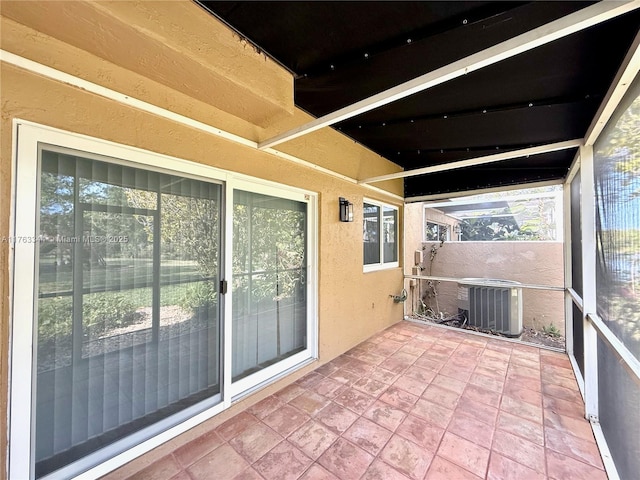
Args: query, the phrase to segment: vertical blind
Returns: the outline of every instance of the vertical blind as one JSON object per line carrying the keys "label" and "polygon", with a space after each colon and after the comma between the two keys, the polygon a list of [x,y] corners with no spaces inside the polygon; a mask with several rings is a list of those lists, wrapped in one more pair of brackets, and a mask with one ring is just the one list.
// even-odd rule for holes
{"label": "vertical blind", "polygon": [[307,348],[307,203],[239,190],[235,190],[233,214],[233,354],[232,363],[233,381],[238,380]]}
{"label": "vertical blind", "polygon": [[37,304],[36,394],[35,409],[35,476],[43,476],[144,427],[168,417],[219,393],[220,349],[219,307],[217,292],[220,263],[220,225],[221,189],[220,185],[44,150],[41,155]]}

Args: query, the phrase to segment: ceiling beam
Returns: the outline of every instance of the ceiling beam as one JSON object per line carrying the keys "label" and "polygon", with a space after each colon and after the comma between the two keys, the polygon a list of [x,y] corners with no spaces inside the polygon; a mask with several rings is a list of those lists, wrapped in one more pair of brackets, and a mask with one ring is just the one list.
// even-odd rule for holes
{"label": "ceiling beam", "polygon": [[578,147],[583,143],[583,139],[575,139],[566,141],[532,147],[496,154],[472,158],[455,162],[451,162],[432,166],[368,178],[358,181],[359,184],[366,184],[395,179],[415,176],[438,172],[463,168],[502,161],[517,158],[541,154]]}
{"label": "ceiling beam", "polygon": [[640,30],[635,38],[620,67],[617,74],[595,116],[585,136],[585,146],[593,145],[611,117],[628,89],[640,70]]}
{"label": "ceiling beam", "polygon": [[263,141],[257,145],[261,149],[269,148],[391,103],[459,77],[559,39],[636,9],[640,7],[640,0],[600,2],[585,8],[491,47],[372,96]]}

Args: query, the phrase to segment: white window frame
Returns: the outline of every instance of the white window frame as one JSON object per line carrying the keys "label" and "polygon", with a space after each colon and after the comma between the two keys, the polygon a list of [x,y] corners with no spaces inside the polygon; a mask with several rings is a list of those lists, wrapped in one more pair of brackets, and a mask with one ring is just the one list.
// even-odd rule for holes
{"label": "white window frame", "polygon": [[170,417],[86,456],[42,478],[46,479],[61,478],[91,479],[100,477],[214,416],[230,406],[234,400],[278,379],[318,358],[318,326],[317,317],[318,275],[318,196],[316,192],[295,188],[141,149],[66,131],[23,120],[13,119],[13,165],[10,237],[21,240],[9,244],[10,349],[8,478],[34,479],[32,455],[35,430],[33,415],[35,378],[33,374],[34,322],[37,281],[35,243],[27,240],[36,238],[39,201],[37,193],[39,153],[40,145],[49,145],[83,152],[90,156],[109,157],[113,162],[176,175],[223,183],[225,188],[225,223],[223,235],[225,247],[224,277],[228,282],[232,277],[232,226],[233,190],[239,189],[303,201],[308,204],[308,234],[307,349],[235,384],[231,384],[232,337],[232,293],[230,288],[223,301],[226,305],[222,321],[223,335],[222,351],[223,361],[220,402],[178,423]]}
{"label": "white window frame", "polygon": [[[371,264],[364,264],[364,257],[363,260],[363,272],[369,272],[390,269],[399,267],[399,257],[400,231],[399,227],[400,219],[398,206],[370,199],[365,197],[363,200],[363,212],[364,210],[364,204],[368,204],[379,207],[379,215],[378,219],[380,227],[380,235],[382,238],[383,232],[383,228],[384,208],[392,209],[396,211],[395,230],[395,235],[396,261],[390,262],[384,262],[384,242],[380,238],[380,262]],[[364,213],[363,215],[363,225],[364,223]]]}
{"label": "white window frame", "polygon": [[436,225],[439,227],[446,227],[446,236],[445,241],[451,241],[451,234],[452,226],[444,223],[430,220],[426,218],[426,212],[427,208],[423,208],[423,242],[435,242],[440,241],[440,239],[434,240],[426,238],[426,232],[428,224]]}

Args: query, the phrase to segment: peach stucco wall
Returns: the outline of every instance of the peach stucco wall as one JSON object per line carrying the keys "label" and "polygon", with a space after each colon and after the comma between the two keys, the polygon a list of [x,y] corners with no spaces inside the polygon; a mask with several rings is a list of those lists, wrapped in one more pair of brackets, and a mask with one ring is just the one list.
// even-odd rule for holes
{"label": "peach stucco wall", "polygon": [[[517,281],[526,284],[542,285],[564,287],[564,273],[563,246],[562,242],[497,242],[446,242],[437,251],[431,270],[433,276],[461,278],[487,278]],[[560,291],[523,289],[523,325],[539,329],[552,323],[564,334],[564,294]],[[423,251],[423,275],[428,275],[430,253],[433,242],[422,243],[422,203],[405,205],[405,222],[407,226],[405,230],[405,271],[410,274],[414,263],[414,251],[419,250]],[[441,282],[438,287],[440,310],[452,313],[457,313],[457,282]],[[409,289],[409,299],[407,307],[409,313],[418,305],[420,284]]]}
{"label": "peach stucco wall", "polygon": [[[364,196],[399,206],[402,219],[402,179],[378,184],[379,191],[357,185],[354,179],[397,172],[400,168],[333,130],[324,129],[279,146],[279,150],[339,174],[333,175],[178,123],[2,62],[0,96],[2,100],[0,167],[0,237],[10,235],[14,119],[20,119],[136,147],[316,192],[319,200],[319,280],[318,291],[319,361],[249,397],[212,420],[220,421],[343,352],[382,329],[402,319],[402,305],[394,304],[389,295],[401,291],[403,279],[402,267],[364,274],[362,262],[362,205]],[[256,142],[310,120],[309,116],[293,106],[293,81],[290,74],[257,51],[191,1],[153,2],[14,2],[1,1],[1,45],[4,50]],[[1,323],[0,328],[0,472],[6,472],[10,313],[10,244],[1,243],[0,262]],[[338,197],[347,197],[356,206],[354,223],[338,222]]]}

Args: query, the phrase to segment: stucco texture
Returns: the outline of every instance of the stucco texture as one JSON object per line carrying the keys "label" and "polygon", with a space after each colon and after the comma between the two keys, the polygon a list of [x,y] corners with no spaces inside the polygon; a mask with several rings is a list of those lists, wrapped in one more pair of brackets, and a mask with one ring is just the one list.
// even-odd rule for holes
{"label": "stucco texture", "polygon": [[[253,49],[191,1],[166,2],[1,2],[2,49],[255,141],[309,120],[308,115],[294,108],[291,75]],[[394,304],[389,295],[401,291],[403,279],[402,267],[364,274],[362,262],[362,205],[364,196],[397,205],[402,219],[402,180],[377,185],[396,196],[363,186],[178,123],[2,62],[0,66],[2,111],[0,139],[0,237],[10,235],[13,158],[13,121],[20,119],[123,144],[304,189],[318,193],[319,222],[318,311],[320,364],[332,359],[382,329],[402,319],[402,305]],[[332,130],[324,129],[280,148],[305,161],[352,177],[378,175],[400,171],[399,167]],[[10,269],[10,244],[2,243],[0,257],[0,283],[2,323],[0,327],[0,439],[1,471],[6,471],[7,415],[10,316],[9,297]],[[220,421],[318,366],[318,361],[250,397],[218,416]],[[346,197],[356,206],[354,223],[338,222],[338,197]]]}

